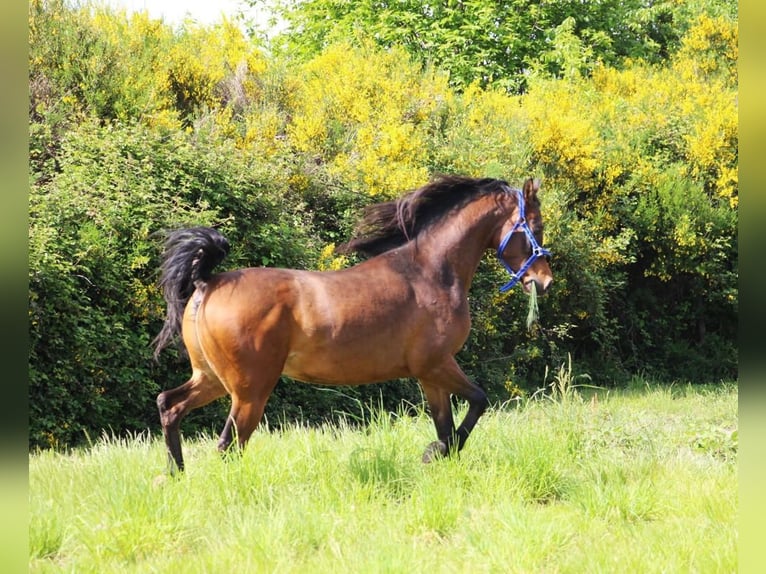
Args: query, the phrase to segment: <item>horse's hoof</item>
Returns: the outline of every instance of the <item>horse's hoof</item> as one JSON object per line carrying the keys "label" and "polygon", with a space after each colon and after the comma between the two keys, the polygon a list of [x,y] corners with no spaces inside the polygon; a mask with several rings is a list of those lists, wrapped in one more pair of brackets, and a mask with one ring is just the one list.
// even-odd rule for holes
{"label": "horse's hoof", "polygon": [[446,457],[448,454],[448,446],[442,441],[433,441],[426,449],[422,458],[422,462],[428,464],[435,460]]}

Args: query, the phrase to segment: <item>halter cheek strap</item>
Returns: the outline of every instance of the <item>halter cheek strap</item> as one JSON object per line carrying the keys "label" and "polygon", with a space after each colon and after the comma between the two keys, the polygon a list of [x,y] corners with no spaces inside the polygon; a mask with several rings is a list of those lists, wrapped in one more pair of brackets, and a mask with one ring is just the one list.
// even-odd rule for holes
{"label": "halter cheek strap", "polygon": [[[497,249],[497,256],[502,265],[504,266],[511,276],[511,280],[499,289],[502,292],[506,292],[512,288],[516,283],[520,281],[531,265],[541,256],[550,256],[550,251],[540,246],[537,242],[532,231],[527,224],[525,217],[525,208],[523,192],[517,189],[517,200],[519,211],[519,216],[517,221],[509,232],[505,234]],[[519,229],[525,233],[532,249],[531,255],[527,258],[518,270],[514,271],[507,262],[503,259],[502,255],[513,235]]]}

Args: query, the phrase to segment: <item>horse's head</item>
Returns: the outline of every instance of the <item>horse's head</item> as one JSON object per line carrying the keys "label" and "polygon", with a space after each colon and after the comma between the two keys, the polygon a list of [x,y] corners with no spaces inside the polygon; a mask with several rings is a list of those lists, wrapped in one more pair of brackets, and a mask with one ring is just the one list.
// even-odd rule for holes
{"label": "horse's head", "polygon": [[553,275],[548,263],[549,251],[543,248],[543,224],[538,196],[539,184],[538,180],[528,179],[521,190],[516,190],[515,198],[513,193],[506,194],[506,200],[515,204],[507,211],[512,214],[502,225],[495,239],[497,246],[497,256],[513,278],[510,282],[502,287],[501,291],[506,291],[520,281],[525,292],[529,292],[533,283],[539,295],[545,293],[553,281]]}

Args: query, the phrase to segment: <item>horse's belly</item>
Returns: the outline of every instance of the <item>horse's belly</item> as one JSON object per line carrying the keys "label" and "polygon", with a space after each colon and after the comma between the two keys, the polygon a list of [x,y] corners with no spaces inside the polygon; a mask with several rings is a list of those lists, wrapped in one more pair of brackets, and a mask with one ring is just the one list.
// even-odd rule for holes
{"label": "horse's belly", "polygon": [[335,385],[347,385],[371,383],[408,376],[408,370],[402,358],[387,354],[380,349],[370,348],[371,349],[319,350],[313,352],[302,350],[289,353],[283,371],[284,375],[305,382]]}

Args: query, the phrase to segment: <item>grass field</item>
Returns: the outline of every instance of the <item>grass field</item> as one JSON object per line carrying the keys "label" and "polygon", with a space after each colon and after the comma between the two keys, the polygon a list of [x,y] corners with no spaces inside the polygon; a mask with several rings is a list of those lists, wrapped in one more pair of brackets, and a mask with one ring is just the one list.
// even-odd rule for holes
{"label": "grass field", "polygon": [[289,427],[278,431],[258,430],[240,458],[221,461],[212,436],[192,438],[184,443],[188,471],[180,478],[165,477],[165,447],[155,436],[121,440],[104,437],[85,450],[65,454],[47,451],[29,455],[29,572],[197,572],[300,573],[373,572],[409,573],[472,572],[679,572],[737,572],[737,387],[732,383],[714,387],[641,385],[622,391],[564,389],[565,393],[491,409],[481,420],[460,457],[423,466],[419,458],[435,434],[428,415],[394,417],[377,413],[369,425],[341,424],[319,428]]}

